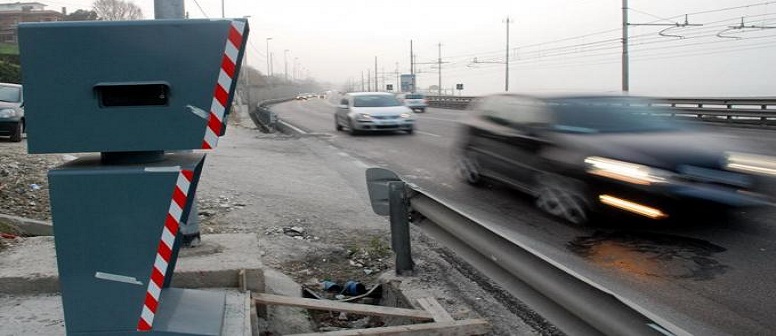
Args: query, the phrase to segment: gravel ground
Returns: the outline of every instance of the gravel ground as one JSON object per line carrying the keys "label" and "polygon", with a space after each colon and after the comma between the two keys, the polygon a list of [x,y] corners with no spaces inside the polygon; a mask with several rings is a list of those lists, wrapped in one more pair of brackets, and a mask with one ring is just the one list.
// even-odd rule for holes
{"label": "gravel ground", "polygon": [[[278,134],[267,135],[259,133],[243,118],[241,128],[233,124],[217,150],[208,156],[197,193],[201,233],[237,233],[254,234],[258,237],[262,263],[289,276],[297,282],[315,288],[325,279],[341,283],[350,280],[360,281],[368,288],[387,278],[401,280],[401,291],[411,297],[434,297],[457,319],[482,317],[492,322],[492,335],[560,335],[557,330],[473,269],[461,263],[453,252],[431,241],[413,228],[413,255],[416,273],[410,277],[396,277],[393,273],[393,257],[390,248],[390,233],[387,219],[373,214],[368,203],[364,177],[364,164],[315,138],[301,138]],[[15,143],[0,141],[0,213],[50,221],[46,170],[74,157],[70,155],[26,155],[26,141]],[[353,323],[367,323],[356,317]],[[0,227],[0,232],[8,232],[7,228]],[[13,240],[0,238],[7,243]]]}

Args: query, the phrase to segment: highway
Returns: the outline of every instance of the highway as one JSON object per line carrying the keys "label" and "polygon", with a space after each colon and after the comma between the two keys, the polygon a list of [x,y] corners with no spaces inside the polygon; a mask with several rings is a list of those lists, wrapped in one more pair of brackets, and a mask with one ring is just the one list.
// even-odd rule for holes
{"label": "highway", "polygon": [[[530,197],[498,185],[473,187],[459,180],[455,174],[452,153],[458,132],[457,121],[467,112],[432,108],[419,115],[415,134],[393,133],[354,136],[334,130],[333,103],[322,99],[304,101],[293,101],[273,106],[280,119],[297,127],[339,149],[342,154],[358,158],[366,165],[391,169],[407,180],[438,196],[510,240],[518,241],[646,311],[653,313],[655,319],[696,335],[763,335],[776,333],[776,259],[776,207],[738,213],[729,218],[709,218],[700,214],[696,217],[657,223],[630,217],[619,217],[595,226],[577,227],[548,217],[534,208]],[[776,130],[749,128],[718,128],[719,137],[749,140],[755,152],[776,155]]]}

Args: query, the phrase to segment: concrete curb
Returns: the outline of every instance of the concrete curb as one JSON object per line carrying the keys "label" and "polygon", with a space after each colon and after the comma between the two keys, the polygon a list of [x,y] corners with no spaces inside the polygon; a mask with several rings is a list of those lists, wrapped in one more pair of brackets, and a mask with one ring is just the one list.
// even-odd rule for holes
{"label": "concrete curb", "polygon": [[[226,270],[192,271],[175,272],[171,283],[171,287],[182,288],[239,288],[244,284],[247,289],[253,292],[264,292],[263,269],[228,269]],[[5,277],[0,278],[0,294],[13,295],[55,294],[60,292],[58,276],[49,276],[33,275],[29,276]]]}
{"label": "concrete curb", "polygon": [[0,224],[5,224],[17,229],[26,235],[35,236],[53,236],[53,226],[51,222],[25,218],[16,216],[0,214]]}
{"label": "concrete curb", "polygon": [[[253,235],[229,234],[202,235],[203,244],[196,248],[181,250],[171,284],[175,288],[238,288],[258,292],[265,292],[264,272],[265,268],[258,257],[260,254],[257,237]],[[60,292],[55,250],[54,237],[31,237],[19,239],[8,248],[0,252],[0,294],[20,295],[51,294]]]}

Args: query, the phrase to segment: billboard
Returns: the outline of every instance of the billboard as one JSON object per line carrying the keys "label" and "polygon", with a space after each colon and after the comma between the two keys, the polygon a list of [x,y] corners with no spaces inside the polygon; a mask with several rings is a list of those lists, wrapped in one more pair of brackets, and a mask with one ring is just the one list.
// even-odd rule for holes
{"label": "billboard", "polygon": [[414,82],[414,79],[415,75],[413,74],[401,74],[400,77],[401,92],[411,92],[415,91],[413,86]]}

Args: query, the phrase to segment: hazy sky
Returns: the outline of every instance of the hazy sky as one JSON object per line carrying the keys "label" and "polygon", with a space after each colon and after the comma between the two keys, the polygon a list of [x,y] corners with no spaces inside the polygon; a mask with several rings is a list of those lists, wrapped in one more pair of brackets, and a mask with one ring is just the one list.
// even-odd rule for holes
{"label": "hazy sky", "polygon": [[[298,59],[299,68],[317,80],[338,83],[356,81],[360,88],[361,74],[373,70],[376,55],[381,82],[396,83],[394,72],[409,73],[410,39],[419,63],[437,62],[438,43],[442,43],[442,86],[449,89],[459,82],[465,85],[464,96],[503,91],[505,79],[506,17],[510,16],[510,91],[620,91],[621,26],[622,0],[543,0],[527,1],[509,0],[447,1],[425,0],[328,0],[244,1],[224,0],[226,17],[250,16],[251,34],[248,49],[250,65],[263,72],[267,71],[266,38],[270,37],[269,46],[274,58],[274,73],[284,75],[284,50],[288,50],[288,75],[293,72],[294,58]],[[776,96],[776,30],[763,27],[776,27],[776,1],[736,0],[629,0],[629,23],[683,23],[687,13],[689,23],[703,26],[675,27],[659,34],[666,26],[631,26],[631,92],[669,96],[721,95],[726,96]],[[221,17],[221,0],[185,0],[185,7],[191,18]],[[438,83],[436,64],[419,64],[418,85],[421,89]],[[56,10],[65,5],[70,12],[80,8],[90,8],[91,0],[39,0]],[[144,11],[146,18],[153,18],[153,0],[134,0]]]}

